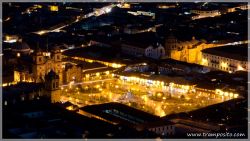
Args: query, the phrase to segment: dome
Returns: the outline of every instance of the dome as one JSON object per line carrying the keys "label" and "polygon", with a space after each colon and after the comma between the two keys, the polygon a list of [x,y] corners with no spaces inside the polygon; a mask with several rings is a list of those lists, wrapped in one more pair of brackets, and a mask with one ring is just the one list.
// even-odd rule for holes
{"label": "dome", "polygon": [[165,42],[166,41],[168,43],[177,43],[178,41],[176,37],[175,37],[173,33],[170,33],[166,38]]}
{"label": "dome", "polygon": [[37,47],[34,51],[35,54],[42,54],[43,52],[41,48]]}
{"label": "dome", "polygon": [[30,48],[28,44],[24,42],[17,42],[15,46],[12,47],[12,51],[17,52],[28,52],[26,53],[30,52]]}
{"label": "dome", "polygon": [[45,76],[45,80],[59,79],[59,75],[58,75],[52,70],[46,75]]}

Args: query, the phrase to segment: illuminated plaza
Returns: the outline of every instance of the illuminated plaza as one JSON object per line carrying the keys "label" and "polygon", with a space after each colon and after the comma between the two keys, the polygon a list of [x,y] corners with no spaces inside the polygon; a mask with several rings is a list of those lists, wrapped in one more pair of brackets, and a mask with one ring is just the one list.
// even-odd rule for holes
{"label": "illuminated plaza", "polygon": [[195,86],[189,85],[178,85],[170,82],[168,86],[162,81],[155,81],[143,79],[136,77],[127,77],[121,76],[118,78],[112,73],[111,78],[102,80],[95,80],[87,81],[80,83],[74,83],[73,81],[68,85],[61,87],[62,92],[61,101],[65,102],[69,101],[81,107],[88,105],[99,104],[111,102],[120,102],[130,106],[153,114],[161,117],[170,114],[190,111],[211,105],[219,103],[236,98],[240,95],[234,93],[224,92],[218,89],[212,94],[196,92]]}

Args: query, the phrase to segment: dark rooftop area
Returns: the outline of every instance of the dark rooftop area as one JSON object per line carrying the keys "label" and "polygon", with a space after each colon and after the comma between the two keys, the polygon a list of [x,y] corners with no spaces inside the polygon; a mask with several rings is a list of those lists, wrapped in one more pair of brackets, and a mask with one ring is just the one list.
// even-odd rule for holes
{"label": "dark rooftop area", "polygon": [[247,44],[242,44],[244,45],[237,45],[227,46],[212,48],[210,48],[202,50],[202,52],[215,55],[224,57],[238,60],[242,61],[246,61],[248,60],[247,56],[248,58],[248,48]]}
{"label": "dark rooftop area", "polygon": [[[111,121],[120,123],[121,124],[129,124],[133,125],[142,124],[150,122],[153,122],[161,120],[160,117],[152,115],[143,111],[139,110],[123,104],[112,102],[110,103],[108,103],[96,105],[86,106],[82,108],[80,108],[84,111],[88,112],[106,119]],[[117,111],[123,115],[125,117],[120,117],[106,111],[113,110],[114,112]]]}

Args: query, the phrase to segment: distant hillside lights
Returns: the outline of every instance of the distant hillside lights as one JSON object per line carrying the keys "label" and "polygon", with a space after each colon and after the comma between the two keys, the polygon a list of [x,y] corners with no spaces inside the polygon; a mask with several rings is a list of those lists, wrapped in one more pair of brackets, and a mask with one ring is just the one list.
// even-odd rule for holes
{"label": "distant hillside lights", "polygon": [[195,16],[192,17],[193,20],[203,18],[211,17],[220,16],[221,14],[219,10],[191,10],[190,13],[194,13],[199,15]]}
{"label": "distant hillside lights", "polygon": [[4,42],[7,43],[14,43],[18,41],[19,37],[16,35],[5,35],[4,38]]}

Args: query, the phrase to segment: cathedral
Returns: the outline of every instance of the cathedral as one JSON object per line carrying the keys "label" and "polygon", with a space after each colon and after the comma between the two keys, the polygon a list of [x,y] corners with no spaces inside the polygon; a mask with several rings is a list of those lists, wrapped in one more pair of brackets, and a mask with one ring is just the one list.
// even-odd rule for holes
{"label": "cathedral", "polygon": [[170,58],[176,60],[185,62],[192,63],[200,64],[202,58],[202,54],[201,50],[208,48],[215,47],[215,45],[213,44],[207,44],[205,40],[198,40],[194,38],[196,37],[192,37],[192,39],[187,41],[182,41],[178,40],[172,33],[170,34],[169,34],[165,40],[165,50],[166,58]]}
{"label": "cathedral", "polygon": [[[57,74],[58,74],[60,79],[59,84],[61,84],[62,80],[62,54],[59,47],[55,47],[49,52],[45,52],[43,51],[39,48],[35,49],[32,53],[28,53],[31,55],[23,54],[25,53],[20,53],[20,55],[16,57],[14,63],[12,62],[13,67],[14,65],[14,82],[34,82],[38,83],[46,81],[45,80],[45,75],[49,73],[50,70],[52,70]],[[14,51],[11,52],[15,53]]]}
{"label": "cathedral", "polygon": [[[58,47],[54,47],[51,52],[47,53],[44,53],[41,49],[37,49],[34,51],[33,58],[33,62],[32,67],[33,77],[35,82],[43,82],[45,79],[45,75],[48,74],[49,71],[52,70],[59,75],[59,78],[62,78],[62,55],[60,50]],[[61,80],[60,83],[61,85]]]}

